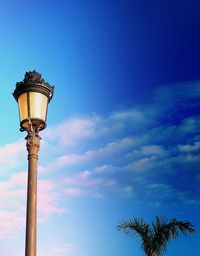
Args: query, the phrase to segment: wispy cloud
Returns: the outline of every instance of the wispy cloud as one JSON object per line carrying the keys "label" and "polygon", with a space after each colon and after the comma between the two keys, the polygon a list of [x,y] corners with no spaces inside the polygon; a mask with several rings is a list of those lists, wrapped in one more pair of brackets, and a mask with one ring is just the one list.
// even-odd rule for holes
{"label": "wispy cloud", "polygon": [[103,188],[105,189],[109,187],[112,187],[116,185],[116,183],[115,179],[103,177],[99,177],[95,175],[95,171],[90,171],[86,170],[77,174],[74,174],[66,178],[64,182],[66,187],[65,191],[66,195],[71,196],[89,196],[101,198],[104,197]]}
{"label": "wispy cloud", "polygon": [[[82,149],[82,154],[71,154],[63,155],[57,158],[54,163],[61,161],[63,165],[58,167],[64,170],[67,165],[72,169],[74,165],[79,172],[73,176],[74,183],[67,191],[70,195],[70,190],[75,196],[81,195],[81,183],[92,187],[92,182],[101,182],[106,184],[105,180],[112,180],[113,184],[112,188],[116,193],[116,188],[120,191],[127,187],[131,192],[130,195],[138,196],[141,189],[147,189],[146,184],[153,184],[155,180],[159,180],[161,184],[165,184],[171,187],[180,194],[185,192],[180,184],[177,184],[176,177],[182,174],[183,170],[187,169],[188,177],[191,181],[196,181],[195,170],[199,160],[199,139],[198,135],[200,127],[199,116],[199,106],[200,92],[198,83],[192,83],[190,84],[181,84],[174,87],[165,86],[156,89],[148,103],[128,109],[112,113],[107,117],[99,117],[95,124],[96,138],[93,134],[92,141],[87,138],[84,143],[89,146]],[[79,182],[81,173],[83,173],[81,166],[84,164],[92,174]],[[195,197],[190,186],[191,193],[187,194],[189,203],[189,197]],[[135,184],[135,180],[140,183],[140,188]],[[97,192],[106,192],[104,187]],[[138,193],[134,191],[136,186]],[[71,187],[76,184],[76,188]]]}
{"label": "wispy cloud", "polygon": [[56,214],[60,214],[66,211],[67,210],[62,207],[57,205],[58,204],[60,195],[59,194],[57,191],[57,187],[55,182],[48,180],[39,180],[38,183],[38,205],[39,221],[43,221],[47,219],[50,216]]}
{"label": "wispy cloud", "polygon": [[81,154],[70,154],[62,155],[54,159],[45,167],[46,166],[41,166],[42,169],[48,171],[55,171],[63,168],[66,166],[75,165],[79,165],[85,163],[93,162],[95,165],[102,161],[103,159],[103,162],[108,161],[111,159],[118,157],[122,154],[122,152],[130,150],[130,149],[133,145],[137,143],[136,139],[132,138],[124,138],[118,141],[111,142],[104,146],[96,149],[88,150],[85,152]]}
{"label": "wispy cloud", "polygon": [[[49,248],[45,250],[39,249],[37,255],[40,256],[60,256],[69,255],[67,254],[71,255],[76,252],[79,248],[79,247],[74,245],[71,243],[67,243],[62,246]],[[19,253],[15,255],[22,256],[24,255],[24,251],[22,251]]]}
{"label": "wispy cloud", "polygon": [[[5,181],[0,181],[0,222],[1,220],[0,238],[9,237],[7,236],[12,236],[14,231],[18,229],[24,229],[25,225],[25,218],[26,194],[27,172],[21,172],[16,174],[11,175],[9,179]],[[62,207],[56,206],[59,200],[59,196],[56,190],[56,186],[54,182],[47,180],[38,180],[38,212],[39,222],[43,222],[50,216],[54,214],[58,214],[63,213],[64,209]]]}
{"label": "wispy cloud", "polygon": [[[100,198],[109,197],[113,199],[123,197],[130,197],[136,200],[147,202],[157,207],[162,206],[164,200],[166,208],[173,201],[180,205],[196,203],[200,193],[199,185],[200,141],[199,131],[200,127],[200,116],[199,109],[200,91],[197,87],[199,83],[194,83],[171,87],[165,86],[156,89],[147,102],[130,108],[112,112],[108,116],[93,115],[73,117],[53,127],[44,130],[39,162],[38,201],[39,221],[45,221],[48,217],[66,212],[68,208],[65,200],[73,197],[74,201],[78,197],[83,199],[87,197]],[[6,170],[7,175],[0,183],[0,221],[4,224],[0,231],[0,237],[11,235],[13,231],[20,226],[24,227],[24,212],[26,192],[26,173],[16,170],[25,170],[21,162],[22,152],[24,156],[25,146],[24,140],[17,142],[1,146],[0,153],[1,174],[5,175]],[[187,184],[197,185],[185,187],[187,178]]]}
{"label": "wispy cloud", "polygon": [[41,251],[38,252],[38,256],[56,256],[54,255],[58,256],[69,255],[67,254],[71,255],[72,253],[73,252],[77,250],[77,247],[70,243],[68,244],[63,245],[65,246],[60,247],[56,247],[52,248],[47,251],[45,249],[45,252]]}
{"label": "wispy cloud", "polygon": [[11,168],[15,168],[19,166],[20,166],[20,160],[22,159],[23,153],[22,153],[25,149],[25,141],[20,140],[20,141],[15,142],[13,143],[2,145],[0,148],[0,164],[1,168],[0,171],[1,173],[10,170]]}
{"label": "wispy cloud", "polygon": [[191,152],[195,152],[200,150],[200,141],[195,141],[194,143],[190,144],[182,145],[178,145],[178,149],[181,151],[186,153]]}
{"label": "wispy cloud", "polygon": [[75,117],[63,122],[55,127],[50,127],[45,133],[45,138],[49,141],[53,141],[57,140],[61,146],[73,146],[87,139],[89,139],[95,136],[96,128],[96,126],[99,122],[100,121],[98,116],[94,116],[90,117]]}

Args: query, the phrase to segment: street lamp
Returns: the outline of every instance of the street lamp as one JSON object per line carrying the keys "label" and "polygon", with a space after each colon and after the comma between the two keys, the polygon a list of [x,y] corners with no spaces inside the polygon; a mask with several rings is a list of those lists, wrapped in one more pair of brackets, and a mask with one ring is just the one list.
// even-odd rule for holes
{"label": "street lamp", "polygon": [[39,73],[34,70],[26,73],[23,81],[17,82],[16,87],[13,93],[14,97],[18,103],[19,112],[20,120],[20,131],[25,131],[29,134],[25,138],[27,141],[26,145],[28,153],[28,177],[27,200],[26,229],[26,237],[25,256],[36,256],[36,233],[37,211],[37,167],[38,153],[40,145],[40,140],[39,131],[45,129],[46,125],[46,121],[48,105],[53,96],[54,88],[44,81]]}

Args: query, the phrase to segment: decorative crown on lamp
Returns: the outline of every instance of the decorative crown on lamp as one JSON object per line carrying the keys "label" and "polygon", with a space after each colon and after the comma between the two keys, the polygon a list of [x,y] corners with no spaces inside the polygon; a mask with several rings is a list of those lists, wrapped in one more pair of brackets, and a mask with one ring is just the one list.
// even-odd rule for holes
{"label": "decorative crown on lamp", "polygon": [[20,122],[20,131],[26,131],[29,133],[33,131],[38,132],[42,130],[46,127],[46,121],[48,105],[53,96],[54,90],[54,86],[52,86],[44,80],[40,74],[34,70],[25,73],[24,80],[16,83],[16,88],[13,93],[14,97],[18,103]]}

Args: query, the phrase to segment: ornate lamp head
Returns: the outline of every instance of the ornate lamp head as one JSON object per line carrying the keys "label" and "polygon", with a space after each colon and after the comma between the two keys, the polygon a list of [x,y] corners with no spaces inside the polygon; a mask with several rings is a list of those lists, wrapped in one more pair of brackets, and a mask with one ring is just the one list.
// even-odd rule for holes
{"label": "ornate lamp head", "polygon": [[16,87],[13,93],[14,97],[18,103],[20,120],[20,131],[26,131],[29,133],[33,131],[38,132],[46,127],[46,121],[48,105],[53,96],[54,90],[54,86],[50,86],[42,77],[39,73],[35,71],[26,72],[23,81],[16,83]]}

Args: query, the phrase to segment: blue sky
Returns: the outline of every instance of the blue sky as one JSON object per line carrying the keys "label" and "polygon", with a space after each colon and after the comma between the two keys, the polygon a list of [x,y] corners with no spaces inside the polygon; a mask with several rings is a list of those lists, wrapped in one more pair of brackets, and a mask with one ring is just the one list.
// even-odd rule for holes
{"label": "blue sky", "polygon": [[48,119],[48,127],[40,133],[42,137],[38,170],[38,256],[98,256],[102,255],[117,256],[142,255],[138,241],[133,241],[116,231],[116,226],[127,218],[142,217],[149,222],[157,215],[192,221],[197,231],[196,235],[187,237],[181,236],[176,240],[171,241],[165,255],[197,255],[199,251],[200,177],[200,79],[200,36],[198,32],[200,5],[199,1],[85,1],[9,0],[5,1],[1,0],[0,17],[0,83],[1,87],[0,102],[2,116],[0,148],[0,247],[1,255],[18,256],[24,255],[27,156],[24,138],[27,134],[19,132],[19,125],[17,105],[12,95],[16,82],[23,80],[24,72],[35,69],[41,73],[46,81],[55,86],[55,94],[49,106]]}

